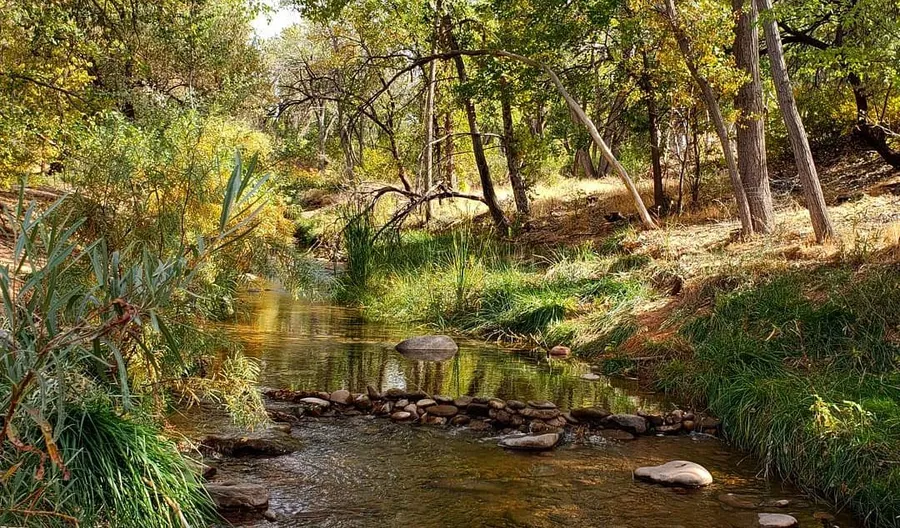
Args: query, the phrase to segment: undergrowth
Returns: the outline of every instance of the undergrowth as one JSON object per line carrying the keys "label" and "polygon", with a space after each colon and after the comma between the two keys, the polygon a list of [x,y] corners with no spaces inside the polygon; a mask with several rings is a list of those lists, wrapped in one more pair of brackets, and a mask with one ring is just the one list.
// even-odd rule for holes
{"label": "undergrowth", "polygon": [[685,398],[707,403],[711,411],[723,419],[728,438],[737,446],[758,456],[766,470],[792,480],[808,491],[841,506],[848,506],[870,526],[900,526],[900,374],[897,370],[900,353],[900,273],[895,265],[857,270],[847,267],[824,267],[811,271],[781,273],[732,290],[711,290],[711,311],[682,326],[679,335],[691,345],[692,355],[664,364],[658,373],[660,386]]}

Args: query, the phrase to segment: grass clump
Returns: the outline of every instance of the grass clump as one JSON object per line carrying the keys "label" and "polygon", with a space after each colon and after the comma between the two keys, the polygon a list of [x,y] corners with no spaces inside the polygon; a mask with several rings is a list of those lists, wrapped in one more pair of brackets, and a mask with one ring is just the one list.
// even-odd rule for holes
{"label": "grass clump", "polygon": [[786,272],[759,280],[753,287],[730,292],[720,290],[713,300],[710,313],[692,320],[680,330],[693,349],[692,356],[667,363],[660,372],[662,387],[693,399],[706,401],[712,411],[723,419],[730,441],[759,456],[766,470],[791,479],[807,490],[841,506],[847,505],[872,526],[900,526],[900,423],[900,340],[900,271],[894,266],[857,271],[843,267],[823,267],[810,272]]}

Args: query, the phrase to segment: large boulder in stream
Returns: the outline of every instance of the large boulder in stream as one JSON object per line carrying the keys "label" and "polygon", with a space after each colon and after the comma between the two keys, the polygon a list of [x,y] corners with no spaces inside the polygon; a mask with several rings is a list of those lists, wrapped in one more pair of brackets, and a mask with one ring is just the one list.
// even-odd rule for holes
{"label": "large boulder in stream", "polygon": [[702,466],[693,462],[676,460],[658,466],[640,467],[634,471],[634,477],[660,484],[685,487],[703,487],[712,483],[713,479],[710,473]]}
{"label": "large boulder in stream", "polygon": [[760,528],[793,528],[799,526],[797,519],[790,515],[783,514],[761,513],[758,516],[758,524]]}
{"label": "large boulder in stream", "polygon": [[421,336],[413,337],[403,341],[396,346],[396,350],[406,358],[419,361],[444,361],[454,356],[458,350],[458,346],[451,337],[444,335],[435,335],[431,336]]}
{"label": "large boulder in stream", "polygon": [[207,483],[205,487],[217,509],[221,512],[261,512],[267,510],[269,501],[269,493],[266,487],[258,484],[246,483],[227,483]]}

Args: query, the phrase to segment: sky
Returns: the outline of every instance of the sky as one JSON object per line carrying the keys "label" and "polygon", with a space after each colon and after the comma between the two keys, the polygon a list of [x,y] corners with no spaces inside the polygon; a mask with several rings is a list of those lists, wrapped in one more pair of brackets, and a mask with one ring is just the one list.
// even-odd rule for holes
{"label": "sky", "polygon": [[300,21],[300,14],[294,9],[290,7],[279,7],[279,0],[265,0],[264,3],[271,7],[271,11],[259,14],[252,24],[252,25],[258,37],[262,39],[268,39],[278,35],[284,29]]}

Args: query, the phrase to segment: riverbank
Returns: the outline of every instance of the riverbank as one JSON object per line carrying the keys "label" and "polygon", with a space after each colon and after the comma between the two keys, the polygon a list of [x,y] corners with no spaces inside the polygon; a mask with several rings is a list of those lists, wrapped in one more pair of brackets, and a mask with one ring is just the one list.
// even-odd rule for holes
{"label": "riverbank", "polygon": [[[705,221],[687,225],[670,225],[657,232],[638,232],[617,220],[573,206],[533,220],[533,230],[505,242],[478,235],[478,222],[439,233],[411,231],[372,247],[363,247],[368,271],[364,286],[343,290],[343,300],[359,304],[368,318],[419,323],[490,339],[524,342],[543,349],[565,344],[579,359],[598,365],[604,373],[641,377],[643,382],[722,417],[726,438],[757,457],[764,472],[790,479],[809,492],[853,513],[872,526],[900,526],[900,380],[896,370],[900,349],[900,272],[893,195],[865,196],[832,209],[842,236],[840,244],[813,246],[804,235],[805,211],[798,208],[780,210],[785,228],[768,239],[735,240],[733,223]],[[561,236],[580,220],[597,236]],[[553,245],[535,243],[544,238],[557,242]]]}

